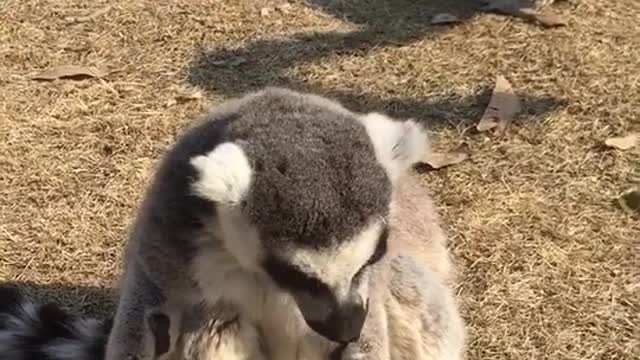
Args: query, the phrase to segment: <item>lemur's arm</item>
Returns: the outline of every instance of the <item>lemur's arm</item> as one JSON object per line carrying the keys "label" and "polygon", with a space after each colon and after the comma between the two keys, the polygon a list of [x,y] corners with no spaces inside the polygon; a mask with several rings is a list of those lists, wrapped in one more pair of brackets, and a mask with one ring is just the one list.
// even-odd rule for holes
{"label": "lemur's arm", "polygon": [[370,302],[369,314],[365,323],[365,326],[361,335],[357,341],[346,346],[340,358],[342,360],[390,360],[389,345],[389,330],[387,324],[386,314],[383,303],[379,302]]}
{"label": "lemur's arm", "polygon": [[377,303],[370,314],[360,339],[355,343],[347,347],[340,360],[387,360],[392,359],[431,360],[460,360],[464,358],[465,338],[464,322],[458,310],[458,306],[452,290],[446,284],[441,275],[417,263],[412,256],[400,255],[391,259],[391,280],[386,283],[388,295],[383,303]]}
{"label": "lemur's arm", "polygon": [[357,341],[346,346],[338,358],[342,360],[391,360],[389,343],[391,334],[387,319],[388,314],[385,305],[388,294],[388,287],[389,267],[388,260],[383,260],[373,268],[369,281],[370,285],[369,306],[368,314],[360,337]]}
{"label": "lemur's arm", "polygon": [[114,322],[106,347],[105,360],[151,360],[156,358],[155,349],[155,340],[148,326],[147,316],[154,310],[162,306],[165,300],[161,290],[151,282],[136,262],[130,262],[127,266],[124,276],[117,310],[115,315]]}

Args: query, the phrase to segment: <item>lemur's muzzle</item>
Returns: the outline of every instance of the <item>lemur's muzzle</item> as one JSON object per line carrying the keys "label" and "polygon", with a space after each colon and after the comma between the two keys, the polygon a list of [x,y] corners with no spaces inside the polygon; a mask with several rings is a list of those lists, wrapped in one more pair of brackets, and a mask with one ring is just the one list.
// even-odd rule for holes
{"label": "lemur's muzzle", "polygon": [[362,300],[359,296],[356,298],[333,308],[327,317],[325,321],[308,321],[308,325],[315,331],[324,337],[334,342],[345,343],[356,341],[360,337],[368,311],[368,303],[364,304]]}

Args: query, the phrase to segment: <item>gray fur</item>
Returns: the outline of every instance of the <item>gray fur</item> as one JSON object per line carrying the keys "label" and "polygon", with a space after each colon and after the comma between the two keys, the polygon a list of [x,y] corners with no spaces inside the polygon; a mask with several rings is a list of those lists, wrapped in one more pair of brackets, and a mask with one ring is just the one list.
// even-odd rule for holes
{"label": "gray fur", "polygon": [[246,200],[244,212],[250,220],[260,231],[261,238],[271,246],[279,246],[281,242],[293,243],[297,246],[319,247],[348,239],[374,216],[387,216],[391,192],[387,176],[375,157],[373,148],[363,126],[356,121],[354,114],[335,110],[322,102],[316,102],[314,97],[308,97],[282,89],[270,89],[261,96],[253,98],[242,107],[239,118],[229,125],[228,138],[247,142],[243,147],[253,164],[255,178]]}

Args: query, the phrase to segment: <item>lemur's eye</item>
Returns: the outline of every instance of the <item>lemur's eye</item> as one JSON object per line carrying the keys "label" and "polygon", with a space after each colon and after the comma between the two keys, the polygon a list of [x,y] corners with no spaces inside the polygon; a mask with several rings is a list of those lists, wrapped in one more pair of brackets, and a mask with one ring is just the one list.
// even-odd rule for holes
{"label": "lemur's eye", "polygon": [[379,237],[377,245],[375,250],[365,265],[372,265],[380,261],[387,252],[388,248],[388,244],[389,230],[388,226],[385,226],[382,231]]}
{"label": "lemur's eye", "polygon": [[387,253],[388,247],[389,227],[385,226],[382,231],[380,235],[377,243],[376,248],[373,253],[367,261],[356,274],[354,278],[360,277],[366,268],[380,261],[384,256]]}
{"label": "lemur's eye", "polygon": [[264,261],[263,266],[265,270],[276,283],[279,286],[288,290],[297,291],[305,291],[314,294],[330,293],[329,288],[322,282],[320,280],[305,273],[296,267],[274,256],[270,256]]}

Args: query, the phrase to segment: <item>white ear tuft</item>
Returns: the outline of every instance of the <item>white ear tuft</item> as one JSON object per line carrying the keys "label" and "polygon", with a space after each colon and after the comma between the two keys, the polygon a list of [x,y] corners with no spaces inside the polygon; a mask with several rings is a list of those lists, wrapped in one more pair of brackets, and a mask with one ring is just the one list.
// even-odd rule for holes
{"label": "white ear tuft", "polygon": [[365,126],[374,146],[378,160],[383,165],[392,181],[403,175],[409,168],[418,162],[426,153],[430,148],[428,136],[424,128],[413,120],[397,121],[392,119],[385,115],[376,112],[363,115],[360,120]]}
{"label": "white ear tuft", "polygon": [[217,146],[215,149],[206,155],[201,155],[193,157],[190,162],[196,168],[199,173],[199,179],[192,184],[192,188],[197,195],[220,204],[229,205],[234,205],[240,202],[249,190],[252,176],[252,170],[245,154],[241,147],[232,142],[227,142]]}

